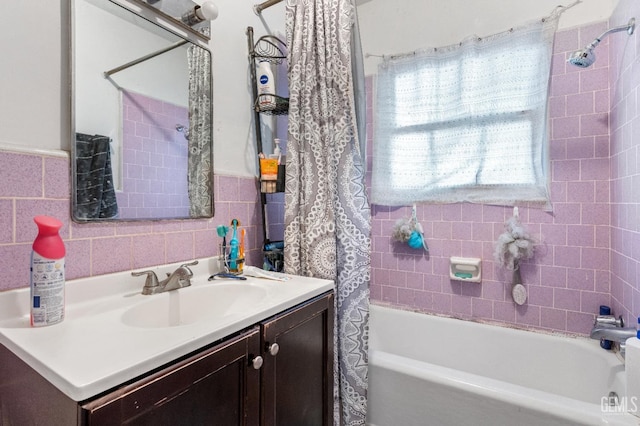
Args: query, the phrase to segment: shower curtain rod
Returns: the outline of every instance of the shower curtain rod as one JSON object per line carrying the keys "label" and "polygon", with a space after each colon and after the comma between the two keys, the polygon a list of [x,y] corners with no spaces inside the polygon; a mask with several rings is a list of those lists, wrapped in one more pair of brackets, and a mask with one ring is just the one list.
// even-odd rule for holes
{"label": "shower curtain rod", "polygon": [[169,51],[188,43],[188,40],[181,40],[170,45],[157,51],[151,53],[129,62],[124,64],[120,66],[104,72],[104,77],[107,78],[113,74],[121,71],[145,61]]}
{"label": "shower curtain rod", "polygon": [[268,0],[258,5],[254,5],[254,12],[258,15],[260,15],[262,11],[263,10],[281,2],[282,0]]}

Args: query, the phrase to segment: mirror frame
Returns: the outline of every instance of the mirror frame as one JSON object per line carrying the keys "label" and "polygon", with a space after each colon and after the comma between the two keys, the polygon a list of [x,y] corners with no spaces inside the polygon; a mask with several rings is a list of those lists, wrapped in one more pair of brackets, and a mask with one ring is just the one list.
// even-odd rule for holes
{"label": "mirror frame", "polygon": [[[76,104],[75,95],[76,91],[75,82],[76,78],[75,63],[76,26],[74,20],[75,10],[75,2],[85,0],[68,0],[68,16],[70,29],[69,42],[69,93],[70,141],[71,145],[70,154],[70,190],[70,201],[71,217],[74,222],[79,223],[121,222],[168,221],[177,221],[199,219],[208,219],[214,217],[215,213],[214,171],[213,126],[214,121],[213,112],[213,80],[209,88],[210,110],[211,154],[210,152],[211,174],[210,190],[211,196],[211,215],[194,217],[132,218],[95,218],[87,219],[77,217],[76,211],[77,197],[77,181],[76,177],[77,169],[75,158],[75,149],[76,131],[75,114]],[[212,59],[213,56],[208,44],[210,37],[188,26],[179,20],[170,16],[141,0],[105,0],[148,21],[151,25],[156,25],[182,39],[206,50]],[[211,80],[214,74],[211,69]]]}

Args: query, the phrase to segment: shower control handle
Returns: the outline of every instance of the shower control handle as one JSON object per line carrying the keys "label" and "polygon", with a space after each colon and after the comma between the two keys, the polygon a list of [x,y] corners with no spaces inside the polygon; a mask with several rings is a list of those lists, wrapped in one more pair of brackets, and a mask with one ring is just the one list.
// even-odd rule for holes
{"label": "shower control handle", "polygon": [[268,351],[270,355],[275,356],[278,354],[279,350],[279,345],[276,343],[272,343],[274,344],[267,345],[267,351]]}

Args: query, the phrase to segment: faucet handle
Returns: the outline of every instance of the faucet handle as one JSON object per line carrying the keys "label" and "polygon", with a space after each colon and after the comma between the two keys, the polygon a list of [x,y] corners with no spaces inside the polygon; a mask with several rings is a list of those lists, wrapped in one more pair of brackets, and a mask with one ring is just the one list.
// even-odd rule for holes
{"label": "faucet handle", "polygon": [[595,319],[594,325],[605,326],[616,327],[620,327],[620,328],[624,327],[624,321],[621,314],[618,318],[612,315],[598,315]]}
{"label": "faucet handle", "polygon": [[189,278],[193,276],[193,273],[189,267],[189,266],[193,266],[198,264],[199,263],[198,260],[197,260],[187,263],[181,265],[181,268],[185,268],[189,273]]}
{"label": "faucet handle", "polygon": [[150,270],[146,271],[136,272],[131,273],[132,276],[141,276],[146,274],[147,276],[145,283],[144,288],[150,288],[157,287],[159,284],[157,276],[154,271]]}

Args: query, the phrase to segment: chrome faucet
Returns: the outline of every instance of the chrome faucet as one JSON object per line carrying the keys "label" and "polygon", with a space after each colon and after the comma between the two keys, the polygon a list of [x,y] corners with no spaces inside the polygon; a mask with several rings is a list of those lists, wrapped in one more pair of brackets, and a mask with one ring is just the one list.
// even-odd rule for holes
{"label": "chrome faucet", "polygon": [[143,295],[149,295],[161,293],[187,287],[191,285],[190,279],[193,275],[193,273],[189,267],[198,264],[198,260],[184,264],[179,267],[171,274],[167,273],[167,278],[164,280],[159,282],[157,276],[154,271],[149,270],[140,272],[132,272],[131,276],[140,276],[147,275],[142,292]]}
{"label": "chrome faucet", "polygon": [[621,315],[618,319],[611,315],[600,315],[595,317],[594,325],[590,333],[590,337],[597,340],[604,339],[612,341],[618,345],[620,354],[623,358],[625,355],[626,340],[631,337],[635,337],[637,332],[636,328],[624,327],[624,322]]}

